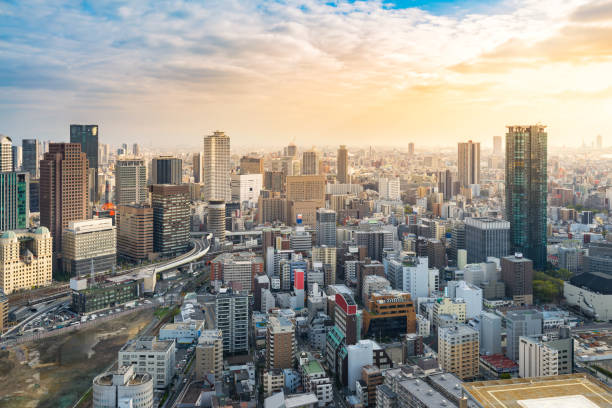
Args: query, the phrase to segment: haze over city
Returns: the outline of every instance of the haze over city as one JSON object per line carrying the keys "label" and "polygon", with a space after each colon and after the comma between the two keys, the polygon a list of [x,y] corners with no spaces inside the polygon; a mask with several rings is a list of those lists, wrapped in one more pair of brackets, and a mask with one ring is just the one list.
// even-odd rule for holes
{"label": "haze over city", "polygon": [[406,146],[408,140],[422,145],[451,145],[460,140],[490,141],[490,135],[504,134],[506,124],[547,123],[550,146],[577,145],[582,140],[612,133],[612,81],[611,2],[575,0],[449,1],[228,1],[124,2],[99,0],[74,3],[65,1],[0,2],[0,115],[1,131],[17,140],[30,137],[63,140],[67,123],[98,123],[107,143],[130,139],[148,146],[194,146],[209,129],[222,129],[231,134],[235,145],[248,144],[269,146],[293,139],[302,144],[333,144]]}

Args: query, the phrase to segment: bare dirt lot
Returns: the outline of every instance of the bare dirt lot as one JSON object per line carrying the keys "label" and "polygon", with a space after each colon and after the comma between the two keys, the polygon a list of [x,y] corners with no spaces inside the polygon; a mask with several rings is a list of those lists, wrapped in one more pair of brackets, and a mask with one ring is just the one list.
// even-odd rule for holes
{"label": "bare dirt lot", "polygon": [[153,309],[149,309],[129,314],[93,327],[5,350],[0,351],[0,408],[60,408],[71,407],[90,386],[94,377],[103,371],[117,359],[117,353],[127,340],[133,337],[153,319]]}

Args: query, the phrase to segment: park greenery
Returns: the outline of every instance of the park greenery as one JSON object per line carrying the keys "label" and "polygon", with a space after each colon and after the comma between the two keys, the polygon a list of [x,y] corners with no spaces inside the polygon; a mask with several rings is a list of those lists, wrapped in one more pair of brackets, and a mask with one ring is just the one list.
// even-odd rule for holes
{"label": "park greenery", "polygon": [[533,292],[535,300],[541,303],[559,303],[563,296],[563,282],[568,280],[573,275],[569,270],[562,268],[559,269],[549,268],[545,271],[535,271],[533,281]]}

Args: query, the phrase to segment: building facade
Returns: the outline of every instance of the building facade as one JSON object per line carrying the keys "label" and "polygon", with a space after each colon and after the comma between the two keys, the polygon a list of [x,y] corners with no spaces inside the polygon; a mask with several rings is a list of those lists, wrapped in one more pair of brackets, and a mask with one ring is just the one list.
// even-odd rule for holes
{"label": "building facade", "polygon": [[216,381],[221,381],[223,372],[223,336],[221,330],[204,330],[198,339],[198,343],[195,350],[196,356],[195,369],[196,379],[200,381],[206,378],[212,377]]}
{"label": "building facade", "polygon": [[217,295],[215,302],[216,323],[217,329],[221,330],[223,335],[223,347],[224,353],[231,354],[237,354],[248,353],[249,347],[248,325],[249,321],[249,299],[246,294],[234,293],[224,293]]}
{"label": "building facade", "polygon": [[460,326],[440,328],[438,332],[438,360],[441,368],[444,370],[454,374],[462,380],[472,379],[478,376],[479,370],[479,332],[465,325]]}
{"label": "building facade", "polygon": [[204,136],[203,164],[204,196],[206,201],[218,200],[227,202],[231,201],[230,172],[231,172],[230,157],[230,138],[224,132],[216,131],[212,135]]}
{"label": "building facade", "polygon": [[540,125],[532,126],[509,126],[506,136],[506,171],[505,218],[511,225],[511,241],[514,251],[522,253],[528,258],[532,260],[535,268],[546,268],[547,226],[547,134],[544,126]]}
{"label": "building facade", "polygon": [[167,255],[185,252],[189,248],[190,230],[189,190],[187,185],[173,185],[165,184],[151,186],[153,215],[153,243],[154,251]]}
{"label": "building facade", "polygon": [[89,164],[86,154],[81,151],[81,145],[76,143],[49,143],[49,150],[40,162],[40,224],[48,228],[53,238],[53,250],[57,256],[62,250],[62,237],[63,229],[67,227],[71,221],[81,220],[90,218],[88,207],[89,199],[88,174]]}
{"label": "building facade", "polygon": [[40,175],[39,168],[40,145],[37,139],[22,139],[22,170],[29,173],[31,178],[38,179]]}
{"label": "building facade", "polygon": [[175,372],[175,342],[172,340],[161,341],[152,336],[145,336],[130,341],[121,348],[118,354],[118,362],[119,366],[134,366],[135,373],[147,373],[151,375],[154,388],[159,389],[166,388],[171,382]]}
{"label": "building facade", "polygon": [[295,329],[293,323],[285,317],[281,316],[271,316],[268,321],[266,339],[266,366],[267,370],[274,369],[292,368],[295,360],[296,346]]}
{"label": "building facade", "polygon": [[143,159],[122,159],[117,160],[115,166],[115,203],[118,205],[135,203],[136,204],[146,203],[148,200],[148,193],[146,167]]}
{"label": "building facade", "polygon": [[64,231],[63,236],[63,261],[62,263],[66,276],[76,276],[85,275],[91,272],[101,272],[111,270],[116,264],[117,243],[116,236],[116,228],[110,218],[101,218],[89,220],[72,221]]}
{"label": "building facade", "polygon": [[44,227],[39,227],[34,232],[14,231],[5,231],[0,237],[0,291],[7,295],[19,290],[47,286],[52,283],[52,243],[53,239],[48,229]]}
{"label": "building facade", "polygon": [[30,198],[29,173],[25,172],[8,172],[4,173],[0,173],[0,230],[3,231],[19,229],[25,229],[29,226]]}
{"label": "building facade", "polygon": [[133,261],[138,261],[147,259],[153,252],[153,209],[150,205],[131,204],[126,205],[119,205],[117,208],[116,220],[117,234],[117,251],[118,255]]}
{"label": "building facade", "polygon": [[465,143],[458,143],[458,181],[462,187],[467,187],[474,184],[480,184],[480,143],[473,143],[471,140]]}
{"label": "building facade", "polygon": [[467,262],[472,263],[485,262],[489,257],[501,258],[510,254],[510,222],[491,218],[465,218],[465,242],[467,253]]}
{"label": "building facade", "polygon": [[154,404],[153,379],[151,375],[147,373],[137,373],[134,366],[121,366],[115,371],[106,372],[95,377],[93,381],[93,408],[122,408],[128,406],[131,408],[153,408]]}
{"label": "building facade", "polygon": [[182,159],[171,156],[159,156],[152,159],[151,166],[151,184],[169,184],[178,185],[182,184]]}

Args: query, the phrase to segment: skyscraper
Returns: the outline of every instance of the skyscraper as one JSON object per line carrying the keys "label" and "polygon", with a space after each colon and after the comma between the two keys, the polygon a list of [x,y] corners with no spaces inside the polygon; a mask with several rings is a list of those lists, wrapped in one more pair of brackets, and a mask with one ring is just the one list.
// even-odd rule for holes
{"label": "skyscraper", "polygon": [[508,132],[506,136],[506,182],[505,213],[506,219],[511,225],[511,241],[514,251],[520,252],[534,262],[534,268],[539,269],[546,267],[547,223],[547,134],[543,125],[532,126],[508,126]]}
{"label": "skyscraper", "polygon": [[200,152],[193,154],[192,161],[194,183],[201,183],[202,179],[202,156]]}
{"label": "skyscraper", "polygon": [[35,179],[39,179],[39,164],[40,146],[37,139],[22,139],[22,170],[30,173],[30,177]]}
{"label": "skyscraper", "polygon": [[458,143],[458,178],[461,186],[466,187],[473,184],[480,184],[480,143],[473,143],[471,140],[465,143]]}
{"label": "skyscraper", "polygon": [[164,254],[175,254],[183,252],[187,250],[189,245],[190,221],[189,190],[187,185],[169,185],[155,185],[151,186],[153,214],[153,221],[154,251]]}
{"label": "skyscraper", "polygon": [[522,254],[518,253],[512,256],[502,257],[501,261],[502,279],[506,286],[506,296],[512,299],[516,304],[525,304],[529,305],[533,303],[533,262],[523,257]]}
{"label": "skyscraper", "polygon": [[152,159],[151,170],[151,184],[171,184],[178,185],[182,184],[182,159],[171,156],[160,156]]}
{"label": "skyscraper", "polygon": [[214,201],[219,200],[227,202],[231,201],[230,173],[231,169],[230,162],[230,138],[224,132],[216,131],[212,135],[204,136],[203,176],[204,184],[204,196],[207,201]]}
{"label": "skyscraper", "polygon": [[437,172],[438,184],[438,192],[443,194],[444,201],[450,200],[453,196],[453,176],[450,170],[446,170]]}
{"label": "skyscraper", "polygon": [[228,292],[217,295],[215,302],[215,315],[216,328],[222,331],[223,341],[223,353],[236,354],[247,353],[249,350],[249,297],[245,294]]}
{"label": "skyscraper", "polygon": [[13,154],[12,149],[12,139],[7,136],[0,135],[0,172],[9,172],[13,170],[13,162],[12,158]]}
{"label": "skyscraper", "polygon": [[29,217],[29,174],[25,172],[7,172],[5,173],[0,173],[0,231],[20,229],[24,229],[28,227]]}
{"label": "skyscraper", "polygon": [[297,149],[296,145],[292,142],[286,148],[285,156],[295,157],[297,154]]}
{"label": "skyscraper", "polygon": [[58,254],[62,247],[62,230],[69,226],[70,221],[81,220],[89,218],[88,206],[89,198],[88,178],[89,166],[86,154],[82,152],[81,147],[78,143],[49,143],[49,150],[40,162],[40,223],[49,229],[53,238],[53,245],[54,253]]}
{"label": "skyscraper", "polygon": [[414,150],[415,146],[413,142],[410,142],[408,145],[408,153],[410,157],[413,157],[414,155]]}
{"label": "skyscraper", "polygon": [[493,154],[496,155],[501,155],[502,153],[502,137],[500,136],[494,136],[493,139]]}
{"label": "skyscraper", "polygon": [[319,173],[319,159],[318,152],[313,150],[303,152],[302,161],[302,168],[301,175],[315,175]]}
{"label": "skyscraper", "polygon": [[225,215],[226,205],[224,201],[220,200],[209,201],[207,221],[207,227],[208,231],[213,233],[213,237],[218,239],[220,242],[224,242],[225,238]]}
{"label": "skyscraper", "polygon": [[319,208],[316,213],[316,218],[317,246],[323,246],[336,247],[336,212],[332,210],[323,208]]}
{"label": "skyscraper", "polygon": [[341,145],[338,150],[337,155],[337,182],[342,184],[349,183],[348,172],[348,151],[345,145]]}
{"label": "skyscraper", "polygon": [[603,147],[603,140],[601,135],[598,135],[596,141],[597,148],[600,149]]}
{"label": "skyscraper", "polygon": [[90,201],[94,202],[98,200],[97,196],[98,188],[98,125],[86,125],[70,124],[70,143],[78,143],[81,147],[81,151],[85,153],[89,164],[88,178],[89,182]]}
{"label": "skyscraper", "polygon": [[253,174],[264,174],[264,167],[263,158],[257,157],[247,156],[243,156],[240,160],[240,175]]}
{"label": "skyscraper", "polygon": [[465,239],[467,254],[467,262],[472,263],[485,262],[489,256],[499,258],[506,256],[510,253],[510,244],[509,240],[510,224],[508,221],[485,217],[477,218],[471,218],[469,217],[465,219]]}
{"label": "skyscraper", "polygon": [[119,158],[116,163],[115,170],[115,200],[116,204],[143,203],[148,201],[148,195],[146,175],[146,167],[143,159],[135,159]]}
{"label": "skyscraper", "polygon": [[22,147],[20,146],[12,146],[12,171],[16,171],[21,170],[22,162]]}

